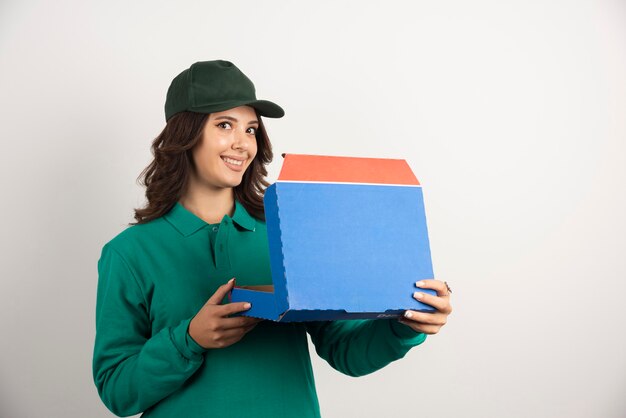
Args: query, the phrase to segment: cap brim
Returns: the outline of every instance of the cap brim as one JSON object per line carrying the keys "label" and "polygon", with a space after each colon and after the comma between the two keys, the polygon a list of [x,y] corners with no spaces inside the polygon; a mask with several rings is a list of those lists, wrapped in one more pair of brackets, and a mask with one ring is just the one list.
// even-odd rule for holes
{"label": "cap brim", "polygon": [[231,101],[196,107],[189,109],[191,111],[201,113],[211,113],[223,111],[240,106],[248,105],[256,109],[261,116],[273,118],[279,118],[283,117],[285,113],[283,109],[275,103],[265,100],[241,100],[239,101]]}

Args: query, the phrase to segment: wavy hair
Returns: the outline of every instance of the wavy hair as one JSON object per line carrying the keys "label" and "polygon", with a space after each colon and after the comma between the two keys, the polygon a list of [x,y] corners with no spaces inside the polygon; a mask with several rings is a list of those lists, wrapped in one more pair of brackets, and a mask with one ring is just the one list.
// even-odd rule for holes
{"label": "wavy hair", "polygon": [[[210,115],[186,111],[172,116],[161,133],[154,139],[151,149],[154,159],[141,173],[137,180],[139,184],[146,187],[147,207],[135,209],[135,222],[128,225],[143,224],[164,215],[170,211],[185,191],[194,165],[192,151],[201,139],[203,130]],[[235,197],[251,215],[261,220],[265,220],[263,201],[265,190],[269,184],[265,179],[267,172],[266,166],[273,158],[271,143],[261,118],[257,113],[259,124],[256,134],[257,154],[244,174],[241,183],[233,189]]]}

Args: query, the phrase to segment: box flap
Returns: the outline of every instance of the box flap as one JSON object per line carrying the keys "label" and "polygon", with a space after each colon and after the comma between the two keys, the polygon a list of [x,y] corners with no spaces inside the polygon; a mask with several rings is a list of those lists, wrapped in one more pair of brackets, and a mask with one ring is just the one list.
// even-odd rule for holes
{"label": "box flap", "polygon": [[293,154],[283,154],[284,158],[283,165],[279,174],[278,181],[322,182],[402,185],[410,185],[419,186],[420,184],[405,160],[397,159],[370,158]]}
{"label": "box flap", "polygon": [[422,307],[412,296],[415,281],[433,278],[428,238],[424,220],[421,188],[377,186],[375,192],[367,185],[276,183],[281,207],[279,211],[281,230],[283,260],[289,298],[289,310],[344,310],[348,312],[384,312],[390,309],[416,309]]}

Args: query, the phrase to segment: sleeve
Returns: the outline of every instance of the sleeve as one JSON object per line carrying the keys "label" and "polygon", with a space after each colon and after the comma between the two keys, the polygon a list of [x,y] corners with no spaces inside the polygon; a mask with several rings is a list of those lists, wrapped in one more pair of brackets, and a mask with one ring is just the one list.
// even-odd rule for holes
{"label": "sleeve", "polygon": [[391,362],[404,357],[409,350],[425,341],[426,334],[416,332],[409,327],[393,319],[378,319],[376,320],[350,320],[306,323],[307,332],[311,335],[312,341],[319,356],[326,360],[333,368],[344,374],[355,377],[371,373],[384,367]]}
{"label": "sleeve", "polygon": [[96,308],[96,332],[93,356],[93,377],[100,397],[109,410],[118,416],[130,416],[144,411],[180,388],[187,379],[199,368],[203,361],[205,349],[187,336],[189,324],[192,318],[186,319],[174,326],[165,328],[152,335],[147,302],[132,271],[121,255],[107,244],[103,249],[98,264],[98,282]]}

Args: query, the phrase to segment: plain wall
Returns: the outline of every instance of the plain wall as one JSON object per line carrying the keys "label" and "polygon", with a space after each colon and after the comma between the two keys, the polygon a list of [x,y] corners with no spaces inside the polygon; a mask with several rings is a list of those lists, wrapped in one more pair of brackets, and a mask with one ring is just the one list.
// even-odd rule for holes
{"label": "plain wall", "polygon": [[0,5],[0,111],[2,218],[0,284],[0,417],[112,417],[100,401],[91,374],[98,258],[103,245],[132,221],[132,209],[144,204],[143,190],[135,180],[151,159],[150,143],[164,126],[163,103],[171,78],[197,60],[226,59],[235,62],[256,84],[258,97],[276,101],[287,111],[284,119],[266,120],[276,157],[270,168],[270,182],[276,179],[283,152],[372,157],[406,158],[423,185],[435,273],[453,287],[453,312],[447,326],[401,360],[369,376],[356,379],[341,375],[312,353],[321,408],[325,417],[626,417],[626,306],[624,300],[626,271],[626,4],[622,1],[319,1],[313,2],[257,1],[1,1]]}

